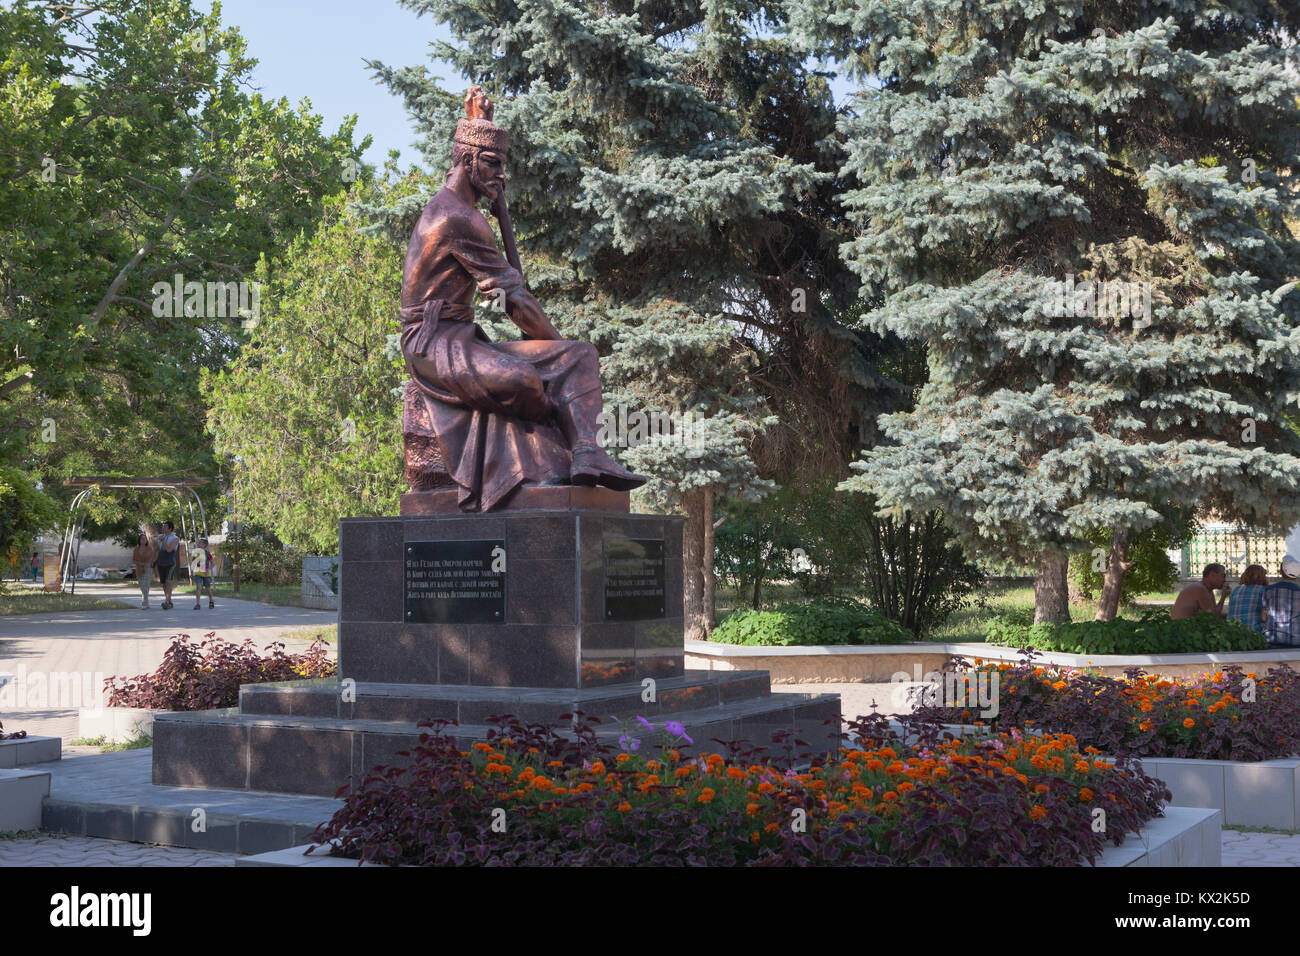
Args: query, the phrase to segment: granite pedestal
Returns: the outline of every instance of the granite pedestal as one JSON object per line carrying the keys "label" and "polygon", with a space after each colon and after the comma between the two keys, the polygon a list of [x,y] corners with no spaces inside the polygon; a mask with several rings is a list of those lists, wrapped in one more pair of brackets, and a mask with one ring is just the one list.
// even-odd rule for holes
{"label": "granite pedestal", "polygon": [[332,795],[358,773],[404,761],[398,754],[418,743],[420,720],[438,718],[457,722],[448,732],[465,741],[486,737],[491,717],[509,714],[531,722],[554,724],[575,710],[600,721],[598,735],[613,741],[638,715],[660,726],[669,719],[681,722],[699,750],[720,750],[719,742],[740,739],[768,748],[774,732],[793,730],[813,749],[824,752],[839,746],[838,695],[771,694],[766,671],[692,672],[684,668],[681,518],[625,513],[626,493],[576,501],[569,493],[604,489],[549,489],[529,501],[540,506],[480,514],[422,512],[404,503],[402,517],[343,519],[340,528],[339,679],[243,686],[238,710],[159,714],[154,721],[154,784]]}

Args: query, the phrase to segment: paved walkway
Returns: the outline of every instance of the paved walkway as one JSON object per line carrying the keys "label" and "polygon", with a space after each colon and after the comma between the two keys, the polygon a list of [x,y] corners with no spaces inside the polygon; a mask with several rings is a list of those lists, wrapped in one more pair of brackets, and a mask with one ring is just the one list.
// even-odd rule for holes
{"label": "paved walkway", "polygon": [[181,848],[130,843],[112,840],[49,834],[42,834],[38,837],[7,840],[0,840],[0,867],[59,867],[64,866],[95,867],[233,867],[237,855]]}
{"label": "paved walkway", "polygon": [[1300,866],[1300,834],[1224,830],[1222,842],[1222,867],[1264,866],[1269,867],[1291,867]]}
{"label": "paved walkway", "polygon": [[836,682],[816,683],[772,684],[772,693],[839,694],[841,701],[841,712],[849,718],[876,713],[891,715],[910,713],[915,709],[915,704],[908,696],[908,691],[913,688],[922,688],[924,684],[909,681],[896,683],[876,683]]}
{"label": "paved walkway", "polygon": [[[24,729],[30,734],[58,736],[67,741],[77,737],[77,708],[93,703],[106,677],[146,674],[157,668],[173,636],[185,633],[197,639],[209,632],[237,644],[249,637],[259,648],[275,640],[283,631],[336,623],[336,613],[222,598],[214,609],[193,610],[192,596],[176,595],[176,608],[165,612],[153,601],[151,610],[140,609],[138,591],[131,583],[77,582],[77,593],[122,600],[128,609],[0,616],[0,673],[14,674],[14,684],[0,692],[0,719],[8,730]],[[293,641],[289,650],[304,649],[310,641]]]}
{"label": "paved walkway", "polygon": [[[118,866],[201,867],[233,866],[237,855],[172,847],[154,846],[103,839],[42,834],[38,837],[7,840],[0,840],[0,867]],[[1281,834],[1224,830],[1222,841],[1222,867],[1300,867],[1300,834]]]}

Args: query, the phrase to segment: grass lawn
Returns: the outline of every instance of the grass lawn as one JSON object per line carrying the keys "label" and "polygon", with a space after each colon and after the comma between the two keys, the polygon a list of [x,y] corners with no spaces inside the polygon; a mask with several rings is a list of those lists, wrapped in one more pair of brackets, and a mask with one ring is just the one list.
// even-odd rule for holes
{"label": "grass lawn", "polygon": [[[220,581],[213,584],[213,594],[216,599],[227,598],[252,601],[282,606],[303,607],[301,591],[301,585],[269,585],[257,583],[241,582],[239,595],[234,594],[232,582]],[[182,583],[188,595],[193,595],[193,587],[186,581]]]}
{"label": "grass lawn", "polygon": [[0,594],[0,616],[75,611],[108,610],[129,610],[131,606],[117,600],[80,594],[35,590],[7,585],[6,591]]}
{"label": "grass lawn", "polygon": [[287,642],[291,640],[297,640],[309,642],[319,638],[329,644],[337,644],[337,625],[332,624],[323,626],[307,627],[281,632],[276,639]]}
{"label": "grass lawn", "polygon": [[152,748],[152,738],[149,734],[139,733],[126,741],[118,743],[109,743],[106,737],[102,736],[91,738],[78,738],[70,741],[70,746],[94,746],[100,748],[101,753],[116,752],[138,749]]}

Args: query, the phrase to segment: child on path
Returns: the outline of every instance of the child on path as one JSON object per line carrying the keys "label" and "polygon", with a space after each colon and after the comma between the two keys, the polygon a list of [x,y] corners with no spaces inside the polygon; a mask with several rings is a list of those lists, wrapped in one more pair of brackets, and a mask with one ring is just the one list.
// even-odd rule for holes
{"label": "child on path", "polygon": [[208,596],[208,605],[210,609],[215,607],[212,590],[212,576],[213,558],[211,553],[208,549],[208,539],[200,538],[196,549],[192,552],[189,562],[189,569],[195,588],[195,596],[196,602],[193,609],[200,609],[200,599],[202,591],[206,588]]}

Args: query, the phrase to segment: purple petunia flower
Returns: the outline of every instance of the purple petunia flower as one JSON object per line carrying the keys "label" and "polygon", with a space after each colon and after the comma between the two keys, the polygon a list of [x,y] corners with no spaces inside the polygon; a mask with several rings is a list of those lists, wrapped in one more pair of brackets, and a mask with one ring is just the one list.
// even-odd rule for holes
{"label": "purple petunia flower", "polygon": [[636,719],[641,725],[647,729],[653,730],[654,728],[653,724],[648,721],[643,717],[637,714]]}
{"label": "purple petunia flower", "polygon": [[618,742],[621,749],[628,751],[634,752],[639,748],[640,740],[627,734],[623,734],[619,738]]}
{"label": "purple petunia flower", "polygon": [[665,731],[692,744],[695,742],[686,734],[683,723],[677,721],[668,721],[665,725]]}

